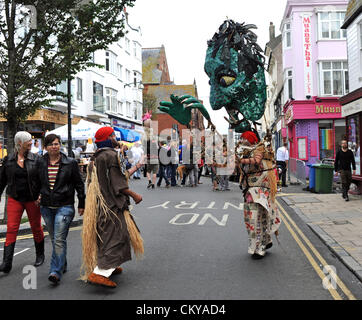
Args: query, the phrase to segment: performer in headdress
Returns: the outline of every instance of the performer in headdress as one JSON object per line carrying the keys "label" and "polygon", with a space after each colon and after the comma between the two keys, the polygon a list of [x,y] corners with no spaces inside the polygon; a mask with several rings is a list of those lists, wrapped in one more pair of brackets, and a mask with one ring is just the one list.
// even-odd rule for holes
{"label": "performer in headdress", "polygon": [[241,139],[236,148],[236,153],[237,161],[240,166],[241,172],[240,183],[242,187],[244,196],[244,220],[248,232],[249,240],[248,252],[254,259],[260,259],[264,257],[267,249],[272,248],[272,233],[278,234],[278,229],[280,225],[280,220],[275,202],[275,198],[277,190],[277,184],[275,172],[274,155],[268,138],[260,142],[255,132],[247,131],[241,135]]}
{"label": "performer in headdress", "polygon": [[128,170],[122,153],[115,150],[118,145],[113,128],[109,127],[102,127],[95,134],[97,149],[88,168],[87,185],[87,200],[84,214],[82,238],[83,258],[81,279],[91,283],[113,288],[118,285],[110,279],[111,275],[122,273],[121,263],[131,260],[131,245],[137,258],[144,253],[143,241],[138,228],[129,212],[130,198],[131,196],[137,205],[143,198],[128,188],[128,178],[142,166],[143,159],[135,166]]}

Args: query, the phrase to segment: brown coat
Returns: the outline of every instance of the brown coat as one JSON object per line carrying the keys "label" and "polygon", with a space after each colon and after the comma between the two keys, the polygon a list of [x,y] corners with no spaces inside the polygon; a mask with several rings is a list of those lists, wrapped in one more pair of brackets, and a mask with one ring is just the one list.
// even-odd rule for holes
{"label": "brown coat", "polygon": [[123,212],[124,210],[128,210],[128,205],[130,204],[129,197],[120,192],[124,189],[128,189],[128,184],[126,176],[121,172],[119,164],[117,152],[113,149],[109,148],[101,148],[94,154],[99,186],[108,208],[115,213],[106,213],[101,211],[97,219],[97,231],[101,238],[101,241],[98,237],[98,251],[97,256],[98,262],[97,264],[100,269],[107,269],[114,268],[131,259],[131,251],[130,238]]}

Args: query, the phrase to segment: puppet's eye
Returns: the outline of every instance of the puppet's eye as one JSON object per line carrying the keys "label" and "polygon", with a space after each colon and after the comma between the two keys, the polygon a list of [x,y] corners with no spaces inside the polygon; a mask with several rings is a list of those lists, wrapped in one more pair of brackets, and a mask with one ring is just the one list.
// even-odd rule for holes
{"label": "puppet's eye", "polygon": [[227,76],[222,76],[220,79],[220,85],[224,87],[227,87],[234,83],[236,79],[235,77]]}

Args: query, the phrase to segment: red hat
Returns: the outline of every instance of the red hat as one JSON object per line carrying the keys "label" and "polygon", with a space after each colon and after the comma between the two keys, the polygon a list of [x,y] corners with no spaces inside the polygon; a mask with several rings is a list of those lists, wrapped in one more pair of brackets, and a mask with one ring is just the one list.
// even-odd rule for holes
{"label": "red hat", "polygon": [[95,143],[97,143],[108,140],[110,135],[111,136],[113,132],[114,134],[114,129],[111,127],[103,127],[99,129],[98,129],[95,135]]}
{"label": "red hat", "polygon": [[243,138],[249,141],[252,145],[257,143],[258,141],[258,139],[255,133],[251,131],[247,131],[245,132],[240,136]]}

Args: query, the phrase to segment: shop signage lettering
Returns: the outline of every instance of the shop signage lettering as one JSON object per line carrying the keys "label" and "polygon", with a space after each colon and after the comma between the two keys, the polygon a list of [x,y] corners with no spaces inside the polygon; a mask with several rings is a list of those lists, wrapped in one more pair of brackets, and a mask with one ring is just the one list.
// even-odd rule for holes
{"label": "shop signage lettering", "polygon": [[313,81],[312,77],[313,73],[312,66],[312,47],[311,49],[312,44],[311,37],[312,33],[311,14],[307,13],[301,15],[302,19],[303,37],[303,43],[304,73],[305,93],[306,97],[308,95],[312,96],[313,86]]}
{"label": "shop signage lettering", "polygon": [[333,107],[335,106],[330,106],[316,105],[315,108],[315,113],[318,114],[322,114],[337,113],[341,113],[341,107],[339,106]]}

